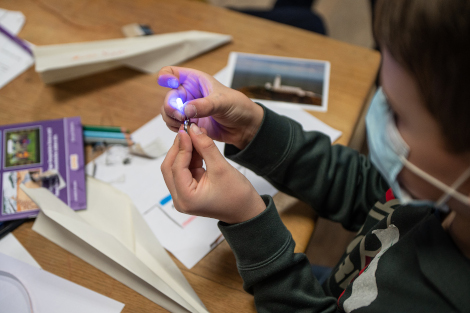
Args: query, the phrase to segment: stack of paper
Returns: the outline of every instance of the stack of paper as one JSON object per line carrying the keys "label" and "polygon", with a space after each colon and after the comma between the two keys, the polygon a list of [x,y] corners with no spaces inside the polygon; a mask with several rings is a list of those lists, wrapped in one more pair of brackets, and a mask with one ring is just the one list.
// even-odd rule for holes
{"label": "stack of paper", "polygon": [[34,225],[33,230],[131,288],[135,290],[152,301],[172,312],[208,312],[181,272],[177,267],[152,233],[140,214],[135,208],[129,197],[106,183],[101,182],[92,178],[87,178],[87,210],[76,212],[71,209],[45,188],[29,189],[22,186],[25,193],[42,208]]}

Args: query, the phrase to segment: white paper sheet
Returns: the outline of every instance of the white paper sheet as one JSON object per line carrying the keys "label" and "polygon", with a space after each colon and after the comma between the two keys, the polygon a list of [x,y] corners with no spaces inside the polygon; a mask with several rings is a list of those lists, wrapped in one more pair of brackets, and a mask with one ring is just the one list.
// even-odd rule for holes
{"label": "white paper sheet", "polygon": [[0,240],[0,252],[6,255],[14,258],[37,268],[41,268],[39,264],[36,261],[23,246],[12,233],[10,233]]}
{"label": "white paper sheet", "polygon": [[22,28],[25,22],[25,17],[21,12],[17,11],[13,11],[2,9],[0,9],[0,25],[14,35],[18,34]]}
{"label": "white paper sheet", "polygon": [[[30,67],[34,62],[33,56],[17,43],[9,38],[4,33],[0,32],[0,89],[7,84]],[[12,15],[9,13],[3,13],[8,15],[5,19],[9,28],[15,31],[19,28],[21,28],[19,24],[14,22],[11,18],[7,17]]]}
{"label": "white paper sheet", "polygon": [[124,304],[116,301],[45,271],[29,265],[6,255],[0,253],[0,309],[4,312],[64,313],[62,312],[73,313],[117,313],[122,311]]}

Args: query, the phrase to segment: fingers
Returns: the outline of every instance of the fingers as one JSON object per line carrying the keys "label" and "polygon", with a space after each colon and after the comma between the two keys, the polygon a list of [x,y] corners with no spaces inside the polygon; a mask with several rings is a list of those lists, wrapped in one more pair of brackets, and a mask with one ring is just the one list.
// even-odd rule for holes
{"label": "fingers", "polygon": [[[186,99],[185,93],[179,89],[174,89],[168,92],[165,98],[163,107],[165,112],[169,117],[174,119],[180,122],[184,121],[185,118],[184,113],[184,108],[182,104]],[[177,98],[181,99],[181,102],[178,102]]]}
{"label": "fingers", "polygon": [[209,137],[208,137],[195,123],[191,124],[189,134],[190,134],[192,143],[195,149],[201,157],[205,160],[207,168],[217,168],[219,165],[227,163],[227,162],[218,149],[213,140]]}
{"label": "fingers", "polygon": [[[158,82],[161,86],[175,89],[167,94],[165,101],[165,111],[168,116],[177,120],[182,121],[184,117],[192,118],[209,116],[215,113],[219,107],[217,104],[221,103],[221,99],[224,93],[217,89],[229,89],[221,84],[211,76],[205,73],[192,69],[169,66],[161,69],[158,75]],[[179,97],[185,105],[185,107],[179,107],[176,100]]]}
{"label": "fingers", "polygon": [[174,160],[173,164],[171,168],[172,173],[177,194],[185,198],[196,188],[197,182],[193,178],[192,174],[189,168],[191,163],[193,148],[190,136],[183,130],[178,131],[179,141],[179,150]]}
{"label": "fingers", "polygon": [[179,72],[179,68],[171,66],[166,66],[161,69],[158,74],[158,84],[163,87],[173,88],[174,89],[178,88],[179,84],[180,84],[179,80],[180,76]]}
{"label": "fingers", "polygon": [[209,95],[208,97],[191,100],[187,102],[184,111],[185,115],[190,118],[197,118],[210,116],[216,113],[217,106],[216,106],[212,95]]}
{"label": "fingers", "polygon": [[179,136],[177,135],[174,142],[172,146],[167,153],[167,154],[163,162],[162,161],[161,169],[164,179],[165,183],[167,186],[173,199],[177,199],[176,188],[174,182],[172,171],[171,169],[175,159],[179,151]]}
{"label": "fingers", "polygon": [[168,66],[161,68],[158,74],[158,83],[160,86],[175,89],[179,86],[185,83],[194,76],[196,79],[199,77],[209,76],[209,75],[200,71],[192,69],[180,67],[172,66]]}
{"label": "fingers", "polygon": [[169,129],[174,132],[178,132],[180,125],[181,127],[182,122],[178,121],[173,118],[169,117],[165,111],[165,107],[163,105],[161,108],[161,113],[163,120],[166,124]]}
{"label": "fingers", "polygon": [[203,166],[203,159],[195,149],[194,150],[193,148],[191,161],[189,167],[190,170],[200,168],[204,167]]}

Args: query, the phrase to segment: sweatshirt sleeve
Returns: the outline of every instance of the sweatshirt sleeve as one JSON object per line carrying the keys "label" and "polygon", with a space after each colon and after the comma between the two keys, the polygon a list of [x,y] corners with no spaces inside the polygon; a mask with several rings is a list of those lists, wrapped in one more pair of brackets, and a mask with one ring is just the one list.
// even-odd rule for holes
{"label": "sweatshirt sleeve", "polygon": [[295,197],[307,203],[313,207],[319,216],[341,223],[348,230],[357,231],[362,225],[371,207],[385,192],[388,188],[387,183],[373,166],[368,158],[354,150],[341,145],[331,145],[329,137],[319,132],[305,132],[298,123],[284,116],[281,116],[262,106],[265,112],[262,124],[255,137],[243,151],[232,145],[225,145],[225,156],[234,161],[252,170],[257,174],[265,178],[279,190]]}
{"label": "sweatshirt sleeve", "polygon": [[294,253],[295,244],[290,233],[282,222],[271,197],[267,196],[262,196],[267,207],[265,211],[252,219],[242,223],[230,225],[219,221],[219,227],[233,251],[235,255],[239,272],[244,282],[244,289],[254,295],[257,312],[320,312],[324,313],[337,311],[336,299],[325,295],[324,291],[312,273],[309,262],[305,254]]}

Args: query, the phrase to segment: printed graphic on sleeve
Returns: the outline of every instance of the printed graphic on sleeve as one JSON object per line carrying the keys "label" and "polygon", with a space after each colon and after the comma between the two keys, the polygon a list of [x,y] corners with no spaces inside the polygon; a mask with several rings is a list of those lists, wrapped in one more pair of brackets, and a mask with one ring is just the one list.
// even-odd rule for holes
{"label": "printed graphic on sleeve", "polygon": [[359,275],[352,283],[352,295],[343,303],[343,308],[346,312],[350,312],[356,309],[370,305],[377,297],[378,293],[376,278],[376,272],[381,256],[392,246],[399,240],[399,229],[393,224],[384,229],[378,229],[371,232],[375,234],[380,241],[382,247],[380,252],[372,259],[370,263]]}

